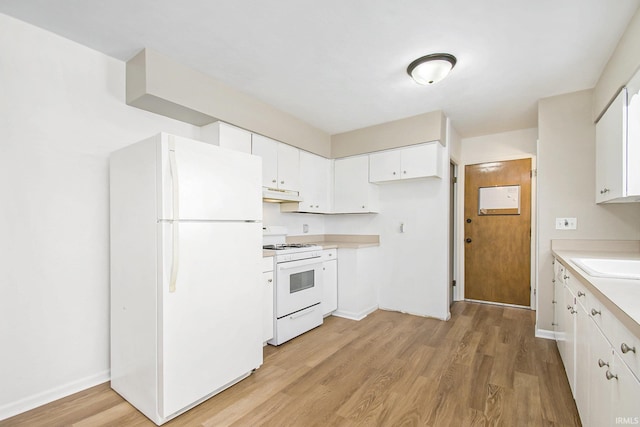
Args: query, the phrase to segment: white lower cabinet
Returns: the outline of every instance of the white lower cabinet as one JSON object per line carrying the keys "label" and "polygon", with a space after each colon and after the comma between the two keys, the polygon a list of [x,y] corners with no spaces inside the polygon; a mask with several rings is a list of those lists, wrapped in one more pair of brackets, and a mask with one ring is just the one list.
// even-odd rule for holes
{"label": "white lower cabinet", "polygon": [[331,249],[322,251],[323,268],[322,297],[322,312],[323,316],[327,316],[337,309],[338,305],[338,280],[337,257],[337,249]]}
{"label": "white lower cabinet", "polygon": [[263,342],[266,342],[274,337],[274,264],[274,257],[265,257],[263,260],[263,334]]}
{"label": "white lower cabinet", "polygon": [[575,333],[576,317],[575,319],[576,310],[574,298],[568,286],[565,283],[564,287],[562,308],[563,308],[562,320],[565,327],[564,341],[559,349],[572,392],[575,397],[575,382],[576,374],[575,370],[576,358],[576,346]]}
{"label": "white lower cabinet", "polygon": [[612,395],[610,383],[605,373],[610,370],[613,360],[613,352],[609,343],[594,323],[590,322],[589,327],[588,356],[587,371],[580,374],[586,377],[589,385],[588,392],[588,409],[585,413],[579,408],[582,423],[584,427],[593,426],[607,426],[613,424],[611,419],[612,409]]}
{"label": "white lower cabinet", "polygon": [[[556,293],[555,298],[557,309],[555,314],[556,339],[583,426],[588,427],[598,427],[640,424],[640,380],[633,374],[635,354],[631,349],[638,338],[631,334],[597,298],[563,266],[554,265],[555,288],[562,286],[562,297]],[[626,344],[624,352],[621,342]]]}
{"label": "white lower cabinet", "polygon": [[610,374],[607,378],[613,376],[609,381],[612,385],[612,390],[613,394],[612,399],[613,404],[612,406],[611,425],[620,425],[629,424],[636,425],[640,424],[640,381],[635,377],[616,351],[613,354],[613,362]]}
{"label": "white lower cabinet", "polygon": [[365,248],[339,248],[338,253],[339,258],[338,271],[338,308],[333,315],[359,321],[378,308],[378,289],[379,277],[377,265],[380,259],[379,247],[367,247]]}

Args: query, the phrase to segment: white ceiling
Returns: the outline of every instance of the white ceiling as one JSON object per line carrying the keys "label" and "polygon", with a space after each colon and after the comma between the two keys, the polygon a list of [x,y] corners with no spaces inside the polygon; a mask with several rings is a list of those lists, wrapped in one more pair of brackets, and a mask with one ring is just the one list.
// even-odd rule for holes
{"label": "white ceiling", "polygon": [[[192,67],[333,134],[436,110],[444,110],[462,137],[473,136],[537,126],[537,99],[593,87],[637,7],[639,0],[201,0],[0,0],[0,12],[26,21],[125,61],[146,46],[187,66]],[[459,61],[448,78],[427,88],[416,84],[406,75],[406,66],[419,56],[442,51],[455,55]]]}

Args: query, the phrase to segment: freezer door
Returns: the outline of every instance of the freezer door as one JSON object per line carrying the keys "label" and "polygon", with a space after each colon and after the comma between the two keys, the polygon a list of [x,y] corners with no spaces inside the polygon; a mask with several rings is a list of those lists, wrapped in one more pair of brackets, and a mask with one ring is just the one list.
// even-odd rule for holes
{"label": "freezer door", "polygon": [[162,287],[159,291],[160,313],[159,350],[160,413],[166,418],[211,394],[221,391],[262,364],[262,312],[261,225],[257,223],[222,223],[188,222],[179,224],[179,258],[177,264],[177,279],[174,292],[168,292],[172,265],[172,224],[158,223],[161,242]]}
{"label": "freezer door", "polygon": [[261,159],[253,155],[221,148],[215,145],[163,133],[159,146],[159,197],[159,219],[169,220],[173,219],[190,220],[249,220],[260,221],[262,217]]}

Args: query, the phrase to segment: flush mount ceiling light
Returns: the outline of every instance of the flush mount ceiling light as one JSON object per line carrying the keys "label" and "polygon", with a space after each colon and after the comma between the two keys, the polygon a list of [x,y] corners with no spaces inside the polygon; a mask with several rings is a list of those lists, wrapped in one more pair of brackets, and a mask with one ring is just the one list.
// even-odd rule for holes
{"label": "flush mount ceiling light", "polygon": [[443,53],[437,53],[424,56],[413,61],[407,68],[407,73],[413,78],[416,83],[423,85],[428,85],[436,83],[446,77],[451,70],[455,65],[457,61],[454,55]]}

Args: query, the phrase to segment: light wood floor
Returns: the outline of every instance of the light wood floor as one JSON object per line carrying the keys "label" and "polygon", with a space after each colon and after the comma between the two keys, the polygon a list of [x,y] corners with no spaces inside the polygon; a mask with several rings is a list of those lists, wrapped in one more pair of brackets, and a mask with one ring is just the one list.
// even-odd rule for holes
{"label": "light wood floor", "polygon": [[[327,318],[324,325],[279,347],[266,346],[263,366],[249,378],[166,424],[166,426],[331,426],[336,425],[405,426],[580,426],[580,421],[554,341],[534,338],[534,311],[472,303],[458,302],[452,308],[452,320],[445,322],[392,312],[376,311],[360,322],[333,317]],[[0,422],[0,426],[153,426],[151,422],[109,388],[107,383]]]}

